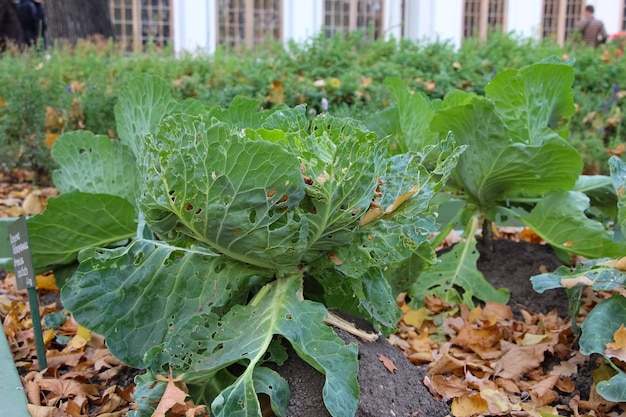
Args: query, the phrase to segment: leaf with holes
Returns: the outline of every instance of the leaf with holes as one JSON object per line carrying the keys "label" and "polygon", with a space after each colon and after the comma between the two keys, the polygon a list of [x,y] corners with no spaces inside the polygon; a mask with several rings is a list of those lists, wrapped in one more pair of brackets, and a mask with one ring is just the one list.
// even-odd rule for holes
{"label": "leaf with holes", "polygon": [[[137,228],[134,240],[120,248],[87,247],[80,253],[80,267],[61,291],[63,303],[80,324],[104,336],[112,352],[124,362],[149,371],[140,384],[134,417],[152,415],[164,387],[157,381],[173,369],[173,377],[186,385],[195,403],[210,404],[214,415],[260,417],[259,393],[267,395],[275,415],[286,415],[289,391],[285,381],[264,364],[284,362],[284,341],[289,342],[298,355],[326,377],[322,396],[332,417],[353,416],[358,406],[357,361],[356,348],[341,341],[324,322],[328,312],[322,302],[368,318],[376,328],[389,332],[396,325],[399,313],[385,273],[428,245],[427,236],[435,230],[431,197],[442,187],[463,151],[449,138],[420,152],[388,158],[388,142],[356,120],[323,114],[310,120],[303,105],[292,109],[280,106],[264,112],[256,100],[236,98],[228,109],[208,108],[195,101],[175,103],[164,81],[145,75],[124,91],[116,110],[122,146],[132,149],[138,171]],[[61,172],[73,172],[89,158],[95,165],[110,163],[81,155],[82,145],[75,144],[63,161]],[[121,181],[117,171],[98,177],[107,182],[106,193],[117,191],[107,183]],[[116,145],[102,143],[94,144],[109,159]],[[428,170],[425,157],[437,162]],[[382,204],[384,212],[378,216],[376,206]]]}

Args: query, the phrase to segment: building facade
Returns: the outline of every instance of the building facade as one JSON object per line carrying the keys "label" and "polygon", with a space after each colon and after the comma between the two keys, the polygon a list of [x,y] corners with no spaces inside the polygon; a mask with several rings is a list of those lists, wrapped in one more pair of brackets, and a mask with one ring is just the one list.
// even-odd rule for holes
{"label": "building facade", "polygon": [[465,37],[474,36],[486,37],[495,28],[527,37],[538,38],[551,37],[562,44],[571,33],[575,24],[581,17],[585,5],[592,4],[596,10],[596,17],[604,21],[608,34],[626,31],[626,0],[109,0],[116,38],[127,43],[129,49],[140,50],[147,44],[172,45],[176,51],[205,52],[211,53],[220,45],[234,46],[243,45],[250,47],[270,39],[303,41],[324,31],[327,35],[358,29],[367,29],[367,36],[403,38],[418,40],[448,40],[459,46]]}

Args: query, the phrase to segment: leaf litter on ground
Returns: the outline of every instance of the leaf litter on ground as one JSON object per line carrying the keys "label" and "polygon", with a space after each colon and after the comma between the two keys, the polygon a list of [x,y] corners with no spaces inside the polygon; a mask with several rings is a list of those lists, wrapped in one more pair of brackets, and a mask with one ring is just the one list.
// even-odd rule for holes
{"label": "leaf litter on ground", "polygon": [[[578,351],[570,320],[559,317],[555,310],[546,314],[522,311],[522,320],[515,319],[509,306],[489,302],[472,310],[464,305],[449,305],[439,298],[427,296],[424,308],[412,309],[407,302],[405,294],[399,294],[397,301],[403,313],[395,333],[388,337],[389,342],[402,351],[411,363],[430,367],[424,382],[434,396],[442,401],[451,401],[452,414],[456,417],[489,416],[521,416],[542,417],[558,415],[608,417],[624,415],[626,406],[603,401],[592,386],[589,398],[582,400],[579,395],[570,396],[576,389],[573,379],[580,364],[588,360]],[[17,291],[14,274],[6,274],[0,282],[0,317],[27,395],[29,412],[36,417],[76,416],[122,417],[133,408],[134,376],[141,372],[126,366],[110,354],[102,337],[80,326],[62,309],[53,273],[36,276],[39,300],[52,300],[40,306],[48,368],[38,370],[31,315],[26,290]],[[0,180],[0,217],[15,217],[44,211],[48,198],[58,194],[53,187],[34,187],[26,170],[13,176],[12,181]],[[167,388],[157,408],[157,416],[197,416],[206,414],[206,408],[188,401],[184,385],[169,375]],[[539,243],[537,236],[526,229],[499,228],[495,234],[500,238]],[[609,348],[617,360],[625,356],[626,330],[620,328]],[[607,294],[586,291],[579,321]],[[385,357],[378,358],[391,373],[397,365]],[[452,233],[444,242],[444,247],[454,244],[460,238]],[[600,365],[597,375],[610,371]],[[571,397],[565,405],[560,397]]]}

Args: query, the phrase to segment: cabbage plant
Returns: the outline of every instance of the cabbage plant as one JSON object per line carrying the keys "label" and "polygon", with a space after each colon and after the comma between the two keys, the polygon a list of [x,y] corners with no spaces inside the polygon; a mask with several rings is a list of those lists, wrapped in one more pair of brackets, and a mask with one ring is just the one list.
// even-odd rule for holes
{"label": "cabbage plant", "polygon": [[[622,253],[624,245],[614,241],[612,232],[590,215],[590,202],[615,201],[614,193],[602,196],[610,186],[609,177],[581,177],[583,159],[567,141],[569,121],[575,110],[572,92],[575,71],[567,64],[546,62],[500,72],[485,86],[485,96],[459,91],[451,91],[441,100],[430,100],[422,94],[411,92],[402,80],[389,78],[386,82],[397,104],[366,123],[376,132],[391,135],[396,152],[404,152],[437,143],[451,133],[459,144],[468,146],[452,173],[445,190],[438,198],[450,201],[454,215],[442,217],[441,240],[453,229],[463,229],[465,240],[440,257],[440,262],[413,282],[399,281],[410,286],[413,299],[419,303],[427,293],[436,294],[451,302],[465,302],[472,306],[474,298],[505,303],[509,297],[506,289],[494,289],[476,268],[478,256],[475,237],[480,231],[488,246],[493,222],[529,227],[557,250],[593,258]],[[398,274],[405,277],[412,266],[422,264],[417,258],[405,264]]]}
{"label": "cabbage plant", "polygon": [[171,375],[186,384],[195,403],[210,405],[212,416],[261,416],[258,394],[267,394],[276,415],[285,416],[290,388],[274,368],[285,360],[287,342],[301,358],[326,376],[322,395],[328,411],[335,417],[354,416],[358,406],[357,347],[345,344],[324,321],[331,321],[328,307],[367,318],[379,333],[390,333],[400,317],[386,274],[416,252],[433,253],[427,238],[436,230],[435,211],[430,199],[444,184],[464,148],[455,146],[451,137],[420,150],[388,156],[389,138],[379,136],[355,120],[323,114],[309,120],[304,106],[261,111],[257,101],[239,97],[228,108],[206,107],[196,100],[174,101],[165,82],[149,75],[135,79],[122,94],[116,106],[119,142],[87,132],[70,132],[57,140],[52,152],[60,167],[53,176],[62,195],[50,201],[47,211],[28,222],[37,269],[77,268],[62,289],[62,302],[81,325],[104,336],[110,351],[124,363],[148,371],[137,379],[135,416],[151,415],[166,387],[162,376]]}
{"label": "cabbage plant", "polygon": [[[572,267],[563,266],[551,273],[540,274],[531,278],[535,290],[540,293],[554,288],[565,288],[569,301],[569,309],[574,330],[580,335],[579,344],[581,352],[586,355],[596,354],[602,355],[609,366],[609,372],[601,373],[608,379],[598,381],[595,387],[596,391],[610,402],[626,402],[626,370],[624,366],[624,354],[623,337],[626,320],[626,298],[623,293],[626,282],[626,249],[619,254],[581,262]],[[622,237],[626,224],[626,163],[614,156],[609,159],[612,184],[617,197],[618,216],[615,226]],[[579,328],[577,322],[582,302],[582,292],[587,286],[595,291],[613,292],[612,296],[601,301],[588,313]]]}

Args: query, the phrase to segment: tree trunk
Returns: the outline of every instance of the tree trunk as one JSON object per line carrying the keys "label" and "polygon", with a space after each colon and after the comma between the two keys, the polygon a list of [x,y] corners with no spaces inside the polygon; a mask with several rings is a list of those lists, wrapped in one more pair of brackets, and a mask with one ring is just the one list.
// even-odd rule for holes
{"label": "tree trunk", "polygon": [[56,40],[66,39],[73,44],[79,39],[98,34],[106,38],[113,37],[113,29],[111,20],[108,0],[46,0],[43,4],[45,8],[45,13],[47,24],[47,40],[51,45]]}

